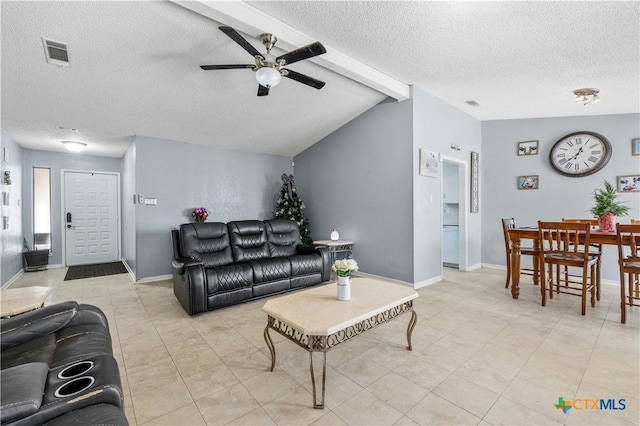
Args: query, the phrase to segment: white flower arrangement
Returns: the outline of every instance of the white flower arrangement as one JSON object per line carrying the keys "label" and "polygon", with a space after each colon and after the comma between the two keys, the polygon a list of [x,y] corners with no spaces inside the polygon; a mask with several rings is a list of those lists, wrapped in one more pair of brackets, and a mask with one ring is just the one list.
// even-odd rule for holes
{"label": "white flower arrangement", "polygon": [[344,277],[349,277],[354,272],[358,270],[357,262],[353,259],[341,259],[335,261],[332,266],[333,271],[335,271],[337,276]]}

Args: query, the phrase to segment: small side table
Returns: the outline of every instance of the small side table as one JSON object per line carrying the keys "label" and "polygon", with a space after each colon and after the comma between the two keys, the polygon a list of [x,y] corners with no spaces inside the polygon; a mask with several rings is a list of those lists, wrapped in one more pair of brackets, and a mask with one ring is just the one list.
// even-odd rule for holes
{"label": "small side table", "polygon": [[51,290],[51,287],[37,286],[31,286],[33,287],[28,287],[4,290],[0,292],[0,317],[7,317],[12,316],[39,308],[43,306],[45,301]]}
{"label": "small side table", "polygon": [[320,240],[316,241],[313,241],[313,244],[323,246],[327,246],[329,250],[330,256],[330,261],[333,266],[334,260],[335,262],[336,253],[341,252],[352,252],[353,241],[343,240]]}

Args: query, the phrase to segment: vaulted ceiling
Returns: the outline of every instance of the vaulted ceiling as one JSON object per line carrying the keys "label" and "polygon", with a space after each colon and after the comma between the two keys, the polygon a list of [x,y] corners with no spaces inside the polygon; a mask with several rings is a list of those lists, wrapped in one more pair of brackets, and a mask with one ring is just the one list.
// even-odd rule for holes
{"label": "vaulted ceiling", "polygon": [[[632,113],[640,113],[640,2],[549,2],[277,1],[221,2],[154,1],[24,2],[1,2],[1,127],[22,147],[62,152],[61,140],[79,140],[87,143],[86,154],[121,157],[135,134],[229,148],[293,156],[389,96],[405,100],[409,85],[416,85],[480,120]],[[329,53],[310,60],[291,64],[290,68],[328,83],[319,91],[286,78],[265,97],[258,97],[254,72],[247,70],[202,71],[199,64],[253,63],[250,55],[217,28],[228,24],[243,34],[261,53],[265,50],[257,38],[261,32],[273,32],[279,39],[275,49],[278,54],[319,39]],[[46,62],[42,37],[67,44],[70,67],[59,67]],[[585,106],[574,102],[573,90],[585,87],[600,88],[601,102]],[[473,99],[479,107],[466,104]]]}

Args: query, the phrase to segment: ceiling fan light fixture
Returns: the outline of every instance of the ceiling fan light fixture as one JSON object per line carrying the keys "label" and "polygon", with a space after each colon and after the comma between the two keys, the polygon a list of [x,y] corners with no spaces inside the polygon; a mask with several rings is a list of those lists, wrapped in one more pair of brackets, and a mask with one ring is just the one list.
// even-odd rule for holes
{"label": "ceiling fan light fixture", "polygon": [[81,142],[71,141],[62,141],[62,143],[69,151],[74,152],[81,152],[86,146],[86,144]]}
{"label": "ceiling fan light fixture", "polygon": [[256,71],[256,79],[259,84],[264,87],[271,88],[277,86],[281,81],[282,77],[279,71],[272,67],[264,66]]}
{"label": "ceiling fan light fixture", "polygon": [[596,102],[600,101],[600,97],[598,95],[600,89],[592,88],[581,88],[583,89],[578,89],[573,92],[576,96],[575,101],[577,103],[582,103],[584,106],[592,102]]}

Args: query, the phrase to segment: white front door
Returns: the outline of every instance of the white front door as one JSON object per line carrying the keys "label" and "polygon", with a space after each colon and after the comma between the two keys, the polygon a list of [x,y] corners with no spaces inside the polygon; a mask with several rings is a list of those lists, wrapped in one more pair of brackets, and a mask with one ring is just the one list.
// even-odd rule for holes
{"label": "white front door", "polygon": [[64,212],[65,251],[66,265],[71,266],[115,261],[120,260],[118,234],[118,180],[116,174],[83,172],[70,172],[64,171],[64,197],[65,201]]}

